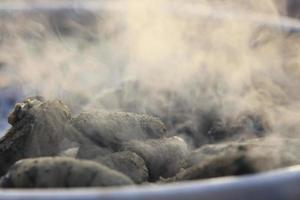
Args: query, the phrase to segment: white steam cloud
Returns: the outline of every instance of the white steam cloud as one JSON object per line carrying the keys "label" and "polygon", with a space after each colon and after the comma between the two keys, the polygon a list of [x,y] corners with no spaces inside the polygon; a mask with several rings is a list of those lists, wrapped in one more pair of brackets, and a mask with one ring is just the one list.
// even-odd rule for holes
{"label": "white steam cloud", "polygon": [[[224,122],[237,121],[244,115],[253,114],[261,116],[272,132],[296,136],[300,127],[299,114],[299,87],[300,76],[298,52],[300,22],[282,15],[287,15],[283,1],[261,0],[248,1],[236,0],[200,0],[196,1],[148,0],[129,0],[127,1],[113,1],[119,8],[110,12],[98,11],[96,15],[91,16],[85,12],[76,14],[86,17],[85,21],[66,21],[59,17],[51,17],[18,13],[2,19],[1,32],[0,60],[13,72],[5,77],[18,77],[11,82],[21,84],[25,96],[40,95],[50,98],[62,98],[75,110],[79,108],[86,109],[96,108],[101,109],[115,109],[149,113],[161,117],[168,123],[179,115],[183,124],[191,124],[198,127],[197,113],[216,111]],[[178,108],[173,101],[181,101],[184,112]],[[61,27],[61,23],[70,28],[71,33]],[[122,99],[118,92],[119,88],[122,92]]]}

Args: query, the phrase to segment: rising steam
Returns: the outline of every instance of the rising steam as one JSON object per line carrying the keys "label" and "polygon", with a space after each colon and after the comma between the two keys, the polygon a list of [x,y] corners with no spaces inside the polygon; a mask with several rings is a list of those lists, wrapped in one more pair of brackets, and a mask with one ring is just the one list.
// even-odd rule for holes
{"label": "rising steam", "polygon": [[[162,118],[169,128],[169,132],[184,132],[187,127],[195,132],[203,130],[204,121],[203,113],[212,113],[222,123],[242,123],[244,116],[259,116],[268,133],[293,136],[297,137],[299,126],[299,85],[298,44],[300,23],[285,16],[285,6],[272,0],[238,1],[201,0],[197,1],[147,0],[129,0],[127,1],[113,1],[121,5],[117,11],[106,12],[99,10],[95,15],[78,11],[77,15],[82,15],[84,21],[79,20],[62,22],[61,17],[45,16],[38,18],[33,14],[18,13],[3,17],[1,28],[2,37],[0,58],[11,71],[6,77],[13,77],[14,81],[4,83],[9,85],[16,84],[20,85],[25,96],[40,95],[50,98],[64,99],[74,111],[94,109],[121,110],[152,114]],[[250,120],[243,132],[254,132],[256,124]],[[63,29],[59,23],[64,23],[70,30]]]}

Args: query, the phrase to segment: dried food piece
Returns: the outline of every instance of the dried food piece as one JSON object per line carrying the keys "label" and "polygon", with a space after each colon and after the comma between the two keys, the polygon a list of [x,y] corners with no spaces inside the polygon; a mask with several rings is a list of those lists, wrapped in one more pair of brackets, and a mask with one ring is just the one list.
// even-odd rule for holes
{"label": "dried food piece", "polygon": [[134,182],[139,184],[148,181],[149,173],[148,175],[148,170],[145,163],[143,159],[135,153],[127,151],[122,151],[124,152],[119,152],[113,153],[104,157],[98,157],[94,160],[101,163],[112,169],[119,171],[131,178]]}
{"label": "dried food piece", "polygon": [[91,161],[79,160],[71,158],[53,157],[46,157],[42,158],[25,159],[18,162],[11,167],[6,175],[2,177],[0,183],[1,187],[10,188],[47,188],[70,187],[74,187],[117,186],[128,185],[133,184],[132,180],[123,174],[98,163]]}
{"label": "dried food piece", "polygon": [[278,144],[277,142],[270,139],[256,139],[251,141],[236,143],[238,142],[212,145],[207,145],[191,153],[182,164],[182,170],[173,178],[167,181],[179,181],[200,179],[225,176],[240,175],[256,173],[299,164],[300,162],[299,156],[293,152],[299,144],[299,141],[291,141],[287,140],[283,143]]}
{"label": "dried food piece", "polygon": [[17,104],[14,109],[9,115],[8,120],[12,127],[0,140],[0,175],[3,175],[10,166],[18,160],[24,158],[57,155],[62,150],[61,143],[63,141],[68,137],[65,133],[64,129],[64,125],[71,117],[69,110],[63,103],[57,100],[51,101],[45,101],[40,97],[32,97],[34,98],[29,98],[22,102]]}
{"label": "dried food piece", "polygon": [[165,138],[157,140],[153,139],[145,141],[131,141],[123,145],[125,150],[134,152],[143,158],[149,171],[149,181],[156,181],[160,177],[165,177],[163,178],[174,176],[180,169],[180,163],[185,157],[188,153],[188,147],[185,141],[179,137],[175,136],[170,138]]}
{"label": "dried food piece", "polygon": [[120,151],[120,144],[123,142],[133,140],[143,140],[153,138],[160,138],[166,133],[166,129],[163,123],[157,118],[146,115],[142,115],[133,113],[119,112],[105,112],[101,112],[83,113],[76,117],[72,119],[70,123],[74,128],[92,141],[100,147],[108,148],[114,151]]}

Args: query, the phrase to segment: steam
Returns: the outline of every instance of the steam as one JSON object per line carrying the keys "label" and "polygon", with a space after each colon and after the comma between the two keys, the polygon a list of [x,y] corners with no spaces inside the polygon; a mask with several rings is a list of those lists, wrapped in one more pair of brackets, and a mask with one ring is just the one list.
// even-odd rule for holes
{"label": "steam", "polygon": [[[126,1],[114,1],[121,5],[117,11],[108,12],[100,11],[91,17],[89,12],[79,10],[72,21],[46,16],[39,18],[35,15],[18,13],[2,19],[1,34],[0,58],[12,72],[7,77],[16,76],[21,83],[24,96],[41,95],[47,98],[59,98],[67,102],[74,112],[92,109],[121,110],[152,114],[162,118],[168,126],[171,133],[180,131],[187,126],[196,132],[203,130],[202,113],[214,113],[222,123],[239,122],[243,116],[258,115],[268,128],[268,132],[281,135],[297,136],[299,128],[299,97],[298,90],[300,72],[297,57],[300,24],[297,20],[283,16],[284,6],[272,0],[240,1],[211,1],[131,0]],[[244,132],[253,132],[256,125],[251,122],[246,125]],[[59,23],[69,27],[70,31],[64,32]],[[76,15],[80,16],[84,21],[77,20]]]}

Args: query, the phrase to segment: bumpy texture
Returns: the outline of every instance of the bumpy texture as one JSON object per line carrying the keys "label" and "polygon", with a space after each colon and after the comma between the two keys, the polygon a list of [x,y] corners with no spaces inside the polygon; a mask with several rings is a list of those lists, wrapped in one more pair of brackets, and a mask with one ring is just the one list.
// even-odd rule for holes
{"label": "bumpy texture", "polygon": [[[161,138],[165,133],[165,128],[163,124],[159,119],[145,115],[117,112],[102,112],[82,114],[72,119],[69,109],[59,100],[47,101],[40,97],[33,97],[27,99],[22,102],[17,104],[9,116],[8,120],[12,127],[0,141],[0,176],[4,175],[13,164],[17,161],[26,158],[32,158],[52,156],[69,157],[94,160],[96,162],[100,160],[105,164],[111,168],[123,172],[133,178],[136,183],[141,183],[148,180],[148,169],[146,168],[144,160],[132,152],[122,152],[114,154],[118,149],[117,146],[121,147],[121,143],[132,139],[139,140],[143,140],[149,138]],[[117,166],[118,161],[123,164]]]}
{"label": "bumpy texture", "polygon": [[134,140],[143,140],[153,138],[161,138],[165,133],[166,129],[163,123],[159,119],[149,116],[145,115],[141,115],[133,113],[117,112],[94,112],[90,113],[83,113],[76,117],[72,119],[70,123],[75,128],[93,141],[99,146],[107,148],[117,152],[120,148],[119,144],[125,141]]}
{"label": "bumpy texture", "polygon": [[94,162],[80,160],[69,158],[60,158],[44,157],[46,158],[31,159],[27,159],[20,161],[13,165],[5,176],[1,179],[0,183],[2,187],[17,188],[38,188],[61,187],[84,187],[107,186],[117,186],[133,184],[132,180],[126,176],[116,171]]}
{"label": "bumpy texture", "polygon": [[103,164],[110,168],[121,172],[131,178],[134,182],[139,184],[148,181],[149,175],[148,168],[147,168],[144,160],[139,156],[135,153],[127,151],[123,151],[123,152],[112,153],[112,154],[105,156],[104,157],[100,156],[95,159],[95,161]]}
{"label": "bumpy texture", "polygon": [[159,140],[148,140],[144,142],[140,141],[132,141],[123,145],[125,150],[134,152],[143,158],[145,161],[149,171],[149,181],[155,181],[162,177],[170,177],[176,174],[180,169],[180,162],[187,156],[188,152],[188,147],[184,140],[176,136],[174,137],[161,139]]}
{"label": "bumpy texture", "polygon": [[8,120],[12,127],[4,137],[0,141],[0,175],[3,175],[10,165],[22,158],[30,157],[49,156],[57,155],[62,149],[60,147],[60,143],[66,137],[64,134],[64,125],[70,118],[70,114],[67,107],[60,101],[50,101],[44,102],[42,98],[29,98],[21,103],[17,104],[11,114],[9,115]]}
{"label": "bumpy texture", "polygon": [[163,180],[169,182],[178,181],[193,180],[217,177],[250,174],[267,171],[274,169],[300,164],[300,157],[295,153],[291,153],[298,150],[299,141],[291,140],[285,140],[284,143],[279,145],[276,141],[270,140],[255,139],[244,142],[231,142],[222,144],[206,145],[192,152],[181,164],[182,170],[174,177],[168,180]]}
{"label": "bumpy texture", "polygon": [[[163,123],[158,119],[151,116],[120,112],[98,112],[84,113],[72,118],[70,110],[59,100],[47,101],[39,97],[34,97],[17,104],[8,119],[12,127],[0,141],[0,170],[1,180],[0,187],[20,188],[59,187],[115,186],[133,184],[142,184],[150,182],[169,182],[201,179],[224,176],[241,175],[255,173],[293,165],[300,164],[299,148],[300,140],[294,138],[287,139],[261,134],[266,131],[258,118],[246,117],[241,121],[247,125],[242,128],[225,128],[239,126],[228,126],[213,120],[214,128],[201,134],[209,134],[213,137],[221,133],[223,143],[206,144],[197,149],[191,150],[192,146],[185,137],[173,136],[173,133],[167,132]],[[235,130],[251,135],[242,140],[233,138],[231,134],[223,134],[223,130]]]}

